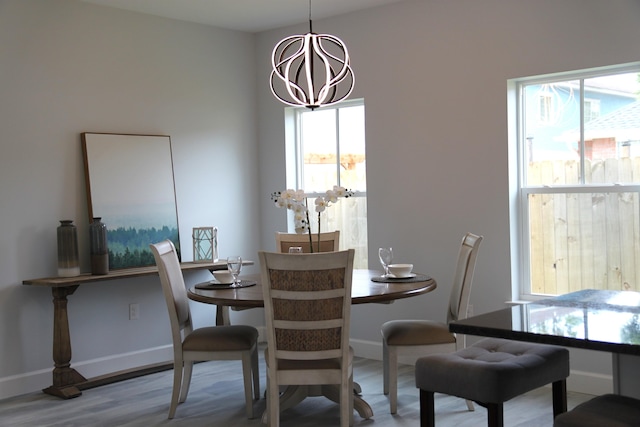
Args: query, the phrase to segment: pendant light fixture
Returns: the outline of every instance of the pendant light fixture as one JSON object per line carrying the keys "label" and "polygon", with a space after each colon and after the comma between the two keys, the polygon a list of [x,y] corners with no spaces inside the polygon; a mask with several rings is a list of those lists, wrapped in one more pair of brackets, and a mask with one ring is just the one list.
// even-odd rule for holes
{"label": "pendant light fixture", "polygon": [[317,34],[312,32],[311,7],[311,0],[309,0],[309,32],[304,35],[294,35],[281,40],[274,48],[272,55],[272,70],[270,78],[270,85],[273,95],[283,103],[293,106],[304,106],[312,110],[318,107],[335,104],[347,98],[353,90],[355,78],[350,62],[348,51],[344,43],[337,37],[326,34]]}

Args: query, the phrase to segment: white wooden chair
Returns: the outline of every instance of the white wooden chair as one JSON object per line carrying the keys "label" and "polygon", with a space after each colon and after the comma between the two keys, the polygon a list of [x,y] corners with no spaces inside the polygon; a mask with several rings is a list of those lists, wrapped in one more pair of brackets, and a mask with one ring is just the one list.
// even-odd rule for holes
{"label": "white wooden chair", "polygon": [[242,325],[203,327],[194,330],[184,280],[174,245],[169,239],[158,243],[150,245],[158,268],[163,291],[167,305],[171,326],[174,354],[174,376],[172,396],[168,419],[173,418],[178,404],[186,400],[191,380],[193,363],[197,361],[224,360],[242,360],[244,383],[246,413],[248,418],[253,418],[252,381],[253,378],[253,395],[255,399],[260,399],[257,344],[258,332],[254,327]]}
{"label": "white wooden chair", "polygon": [[[458,340],[455,334],[449,332],[448,323],[455,320],[466,318],[467,314],[472,282],[478,250],[483,237],[468,233],[463,238],[458,257],[456,270],[451,291],[446,323],[428,320],[395,320],[384,323],[381,329],[383,340],[383,391],[385,395],[389,395],[391,413],[395,414],[397,410],[397,372],[398,356],[417,357],[437,353],[449,353],[465,347],[464,339]],[[473,410],[473,403],[468,401],[467,405],[469,410]]]}
{"label": "white wooden chair", "polygon": [[267,408],[270,427],[279,427],[280,406],[278,389],[282,385],[339,385],[341,426],[346,427],[352,423],[353,413],[353,370],[352,366],[353,352],[349,345],[350,312],[354,249],[348,251],[307,254],[284,254],[269,252],[259,252],[267,329],[268,348],[265,353],[267,365]]}
{"label": "white wooden chair", "polygon": [[[288,253],[290,247],[302,247],[303,253],[310,253],[309,237],[308,233],[290,233],[276,232],[275,236],[276,244],[276,251],[282,253]],[[338,229],[337,231],[320,233],[320,252],[324,252],[339,251],[339,242],[340,232]],[[313,243],[314,252],[317,252],[318,244],[318,233],[312,233],[311,239]]]}

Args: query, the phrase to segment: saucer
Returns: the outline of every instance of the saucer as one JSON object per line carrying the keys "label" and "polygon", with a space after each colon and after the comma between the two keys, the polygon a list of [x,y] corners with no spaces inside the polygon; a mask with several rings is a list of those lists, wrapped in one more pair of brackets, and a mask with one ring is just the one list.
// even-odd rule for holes
{"label": "saucer", "polygon": [[417,277],[415,273],[410,273],[407,275],[397,276],[389,273],[388,278],[395,279],[405,279]]}

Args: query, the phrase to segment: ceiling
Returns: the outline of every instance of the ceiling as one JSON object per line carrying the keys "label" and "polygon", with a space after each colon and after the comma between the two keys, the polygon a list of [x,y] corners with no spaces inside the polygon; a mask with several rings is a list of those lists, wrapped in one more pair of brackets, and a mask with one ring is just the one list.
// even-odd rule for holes
{"label": "ceiling", "polygon": [[[210,25],[223,28],[251,32],[257,32],[307,22],[309,18],[309,2],[305,0],[81,0],[85,2],[170,18]],[[315,0],[311,5],[311,16],[313,20],[325,18],[364,9],[397,2],[402,0]]]}

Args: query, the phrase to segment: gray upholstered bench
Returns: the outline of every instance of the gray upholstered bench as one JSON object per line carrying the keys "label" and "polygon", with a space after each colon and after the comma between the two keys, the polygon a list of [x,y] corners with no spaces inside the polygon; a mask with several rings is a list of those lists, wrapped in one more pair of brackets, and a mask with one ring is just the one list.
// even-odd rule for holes
{"label": "gray upholstered bench", "polygon": [[569,351],[562,347],[488,338],[482,340],[471,346],[453,353],[428,355],[417,360],[415,368],[416,385],[420,390],[421,427],[433,427],[435,423],[434,392],[443,393],[474,401],[488,409],[488,426],[493,427],[503,427],[503,403],[519,395],[551,383],[552,387],[554,417],[566,411],[566,379],[569,374]]}
{"label": "gray upholstered bench", "polygon": [[577,406],[572,410],[556,417],[554,421],[554,427],[634,427],[640,426],[640,400],[625,396],[610,394],[599,396]]}

